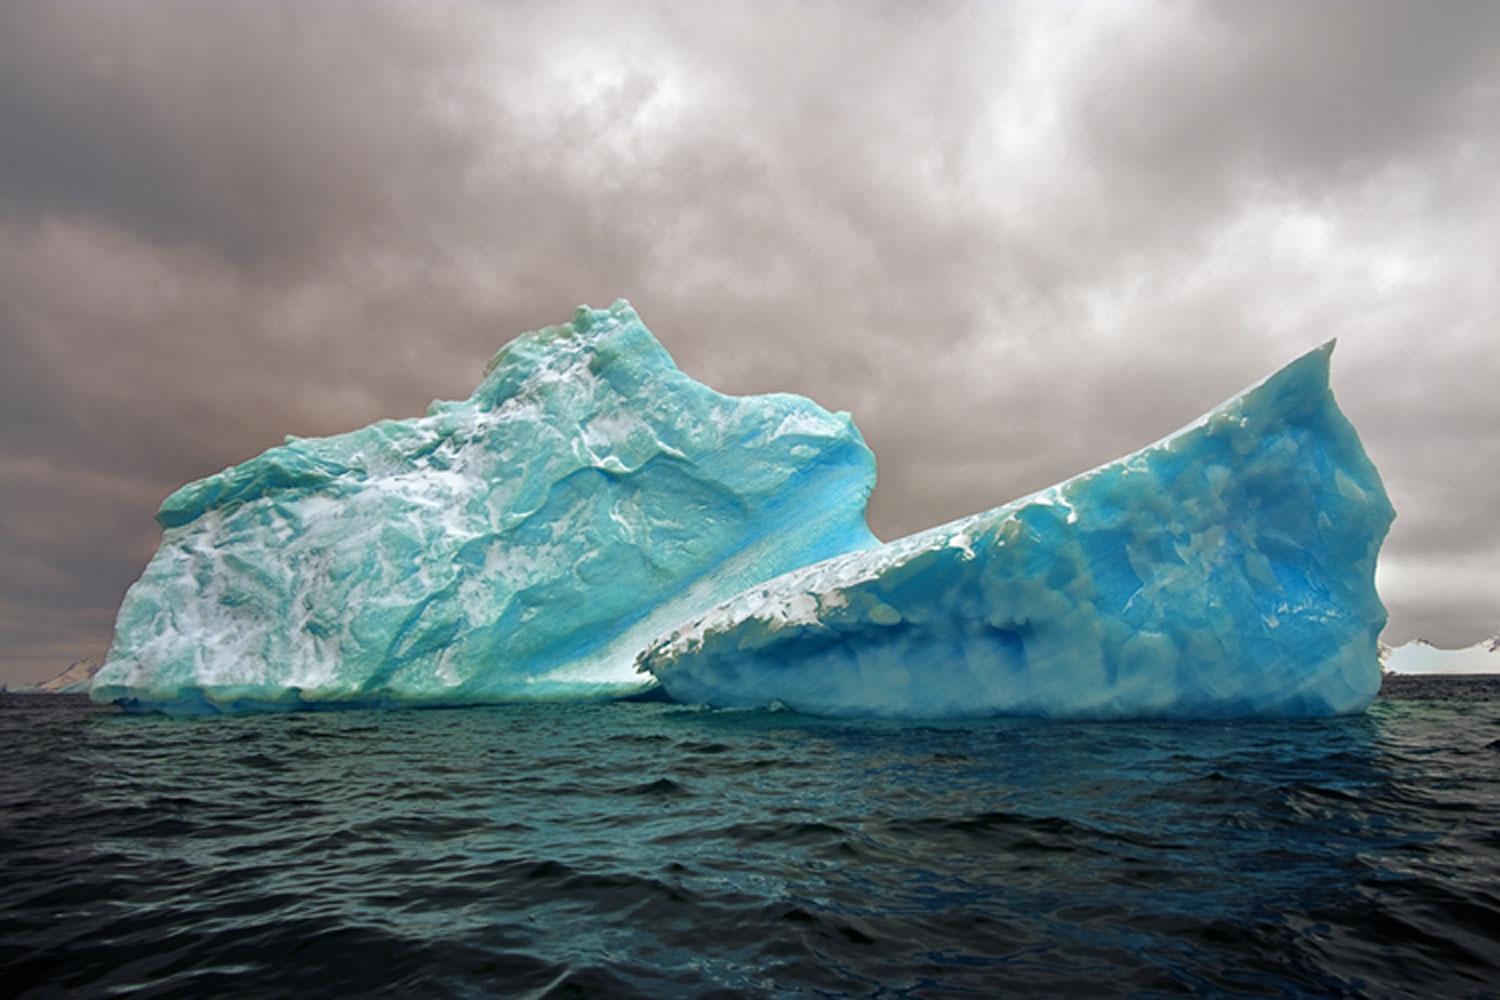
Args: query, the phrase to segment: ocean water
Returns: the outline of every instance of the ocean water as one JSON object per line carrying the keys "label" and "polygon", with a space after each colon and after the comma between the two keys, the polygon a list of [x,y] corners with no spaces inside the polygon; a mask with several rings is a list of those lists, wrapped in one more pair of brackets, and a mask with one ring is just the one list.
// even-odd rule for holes
{"label": "ocean water", "polygon": [[9,697],[0,711],[0,994],[27,996],[919,995],[1250,995],[1495,996],[1500,989],[1500,678],[1397,680],[1366,715],[1334,721],[1238,724],[1065,724],[1031,721],[929,726],[826,722],[783,713],[722,713],[656,703],[178,719],[125,716],[69,698]]}

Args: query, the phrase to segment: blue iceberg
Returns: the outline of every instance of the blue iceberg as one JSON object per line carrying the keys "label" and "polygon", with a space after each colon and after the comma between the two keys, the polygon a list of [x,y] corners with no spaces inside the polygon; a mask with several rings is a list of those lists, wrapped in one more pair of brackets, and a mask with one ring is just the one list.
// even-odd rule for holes
{"label": "blue iceberg", "polygon": [[499,351],[470,399],[433,404],[424,418],[384,422],[327,439],[298,439],[174,492],[160,507],[161,546],[122,604],[107,662],[92,682],[93,699],[170,712],[397,704],[424,705],[626,695],[654,684],[635,670],[635,658],[651,639],[754,583],[831,555],[876,544],[863,519],[874,477],[874,459],[851,420],[791,394],[730,398],[683,375],[625,301],[605,310],[580,309],[573,322],[523,335]]}
{"label": "blue iceberg", "polygon": [[1028,497],[870,550],[837,556],[746,591],[653,644],[639,662],[679,701],[740,708],[780,705],[808,714],[923,719],[1009,715],[1095,719],[1326,716],[1362,710],[1381,684],[1376,640],[1386,617],[1372,582],[1378,550],[1394,514],[1374,467],[1328,389],[1330,342],[1157,444]]}

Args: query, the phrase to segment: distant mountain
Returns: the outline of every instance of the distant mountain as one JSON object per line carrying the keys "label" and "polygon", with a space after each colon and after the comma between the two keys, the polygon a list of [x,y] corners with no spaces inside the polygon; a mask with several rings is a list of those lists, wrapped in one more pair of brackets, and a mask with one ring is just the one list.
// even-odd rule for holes
{"label": "distant mountain", "polygon": [[60,674],[35,686],[34,690],[43,693],[63,694],[86,693],[89,689],[90,683],[94,675],[100,668],[100,664],[92,659],[77,660]]}
{"label": "distant mountain", "polygon": [[1417,639],[1402,646],[1394,648],[1381,645],[1381,657],[1384,669],[1390,673],[1405,674],[1500,674],[1500,634],[1462,649],[1442,649],[1423,639]]}

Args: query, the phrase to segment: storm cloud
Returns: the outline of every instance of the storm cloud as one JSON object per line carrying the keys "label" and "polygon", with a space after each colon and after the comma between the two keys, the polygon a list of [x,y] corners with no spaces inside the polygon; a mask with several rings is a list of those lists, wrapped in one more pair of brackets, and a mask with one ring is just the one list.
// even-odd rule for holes
{"label": "storm cloud", "polygon": [[998,504],[1154,440],[1311,347],[1338,336],[1334,388],[1383,474],[1399,515],[1382,558],[1380,585],[1393,616],[1385,637],[1464,645],[1500,627],[1500,4],[904,4],[85,3],[9,1],[0,18],[0,681],[36,680],[107,646],[114,609],[159,540],[151,513],[173,488],[296,435],[333,433],[469,393],[491,353],[512,335],[627,296],[688,373],[726,392],[796,391],[853,414],[880,460],[872,527],[887,538]]}

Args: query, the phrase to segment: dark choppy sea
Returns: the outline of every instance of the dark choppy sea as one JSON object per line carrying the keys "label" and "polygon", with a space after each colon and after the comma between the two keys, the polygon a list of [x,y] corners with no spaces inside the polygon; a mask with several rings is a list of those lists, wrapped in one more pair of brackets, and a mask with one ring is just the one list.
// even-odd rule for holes
{"label": "dark choppy sea", "polygon": [[1030,721],[922,727],[818,721],[783,713],[718,713],[652,703],[195,719],[127,717],[69,698],[9,697],[0,712],[0,994],[11,996],[434,995],[1163,995],[1182,994],[1475,996],[1500,994],[1500,678],[1394,682],[1365,716],[1334,721],[1263,724],[1064,724]]}

